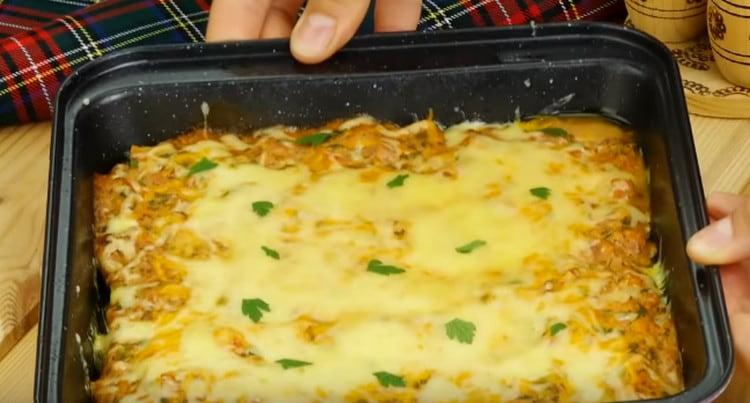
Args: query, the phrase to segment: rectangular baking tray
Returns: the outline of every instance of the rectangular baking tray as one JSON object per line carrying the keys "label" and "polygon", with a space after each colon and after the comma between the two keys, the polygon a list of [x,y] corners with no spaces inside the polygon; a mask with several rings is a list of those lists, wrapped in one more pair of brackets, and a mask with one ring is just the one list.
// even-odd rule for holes
{"label": "rectangular baking tray", "polygon": [[[668,290],[680,344],[686,391],[654,402],[697,402],[710,400],[723,390],[733,371],[732,345],[719,276],[715,269],[693,265],[683,252],[687,237],[707,223],[701,182],[678,71],[667,49],[654,40],[636,32],[605,24],[552,25],[360,37],[324,65],[308,66],[293,62],[286,41],[155,47],[121,51],[88,64],[67,80],[58,97],[53,132],[35,394],[37,402],[89,402],[88,379],[97,376],[92,345],[93,334],[102,329],[103,311],[109,292],[97,273],[93,252],[92,174],[110,171],[114,164],[124,160],[131,144],[151,145],[205,124],[212,129],[242,131],[280,123],[308,126],[363,113],[402,124],[411,122],[432,109],[440,123],[451,124],[470,118],[501,122],[538,114],[596,113],[632,124],[650,170],[653,226],[661,241],[661,253],[669,275]],[[202,113],[202,104],[210,106],[207,120]]]}

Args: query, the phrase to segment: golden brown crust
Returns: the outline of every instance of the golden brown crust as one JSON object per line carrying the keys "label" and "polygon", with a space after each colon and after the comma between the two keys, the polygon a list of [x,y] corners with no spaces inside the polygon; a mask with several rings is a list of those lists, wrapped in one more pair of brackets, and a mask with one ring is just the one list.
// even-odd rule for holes
{"label": "golden brown crust", "polygon": [[[259,135],[229,136],[195,130],[154,147],[132,146],[129,164],[118,164],[109,174],[94,177],[96,252],[106,282],[113,288],[138,287],[132,304],[111,303],[106,318],[112,327],[128,321],[167,322],[187,303],[192,291],[182,283],[186,272],[180,261],[230,257],[233,250],[220,240],[207,240],[179,224],[186,220],[185,206],[202,197],[206,182],[190,171],[212,152],[193,148],[197,144],[218,144],[220,149],[210,160],[230,164],[258,164],[275,170],[302,164],[317,176],[341,168],[360,169],[362,181],[375,181],[385,172],[398,170],[455,177],[456,148],[468,145],[475,136],[498,137],[498,127],[473,130],[458,146],[448,146],[443,130],[429,118],[403,128],[365,119],[358,125],[339,119],[319,128],[301,129],[285,127],[263,130]],[[649,239],[649,224],[633,221],[631,210],[624,210],[606,220],[575,230],[592,245],[566,267],[560,267],[542,256],[529,255],[524,262],[534,281],[516,290],[520,297],[565,289],[581,291],[568,294],[566,302],[579,303],[579,318],[566,323],[572,339],[583,346],[595,344],[633,357],[623,369],[623,378],[642,397],[659,397],[682,389],[679,351],[670,312],[648,272],[656,249]],[[532,135],[520,141],[534,141],[552,149],[566,150],[577,164],[609,166],[632,175],[630,179],[613,179],[611,198],[622,201],[648,216],[649,202],[646,167],[630,133],[598,120],[545,118],[521,124]],[[173,351],[180,345],[179,332],[157,334],[147,345],[113,342],[106,351],[102,376],[91,384],[96,401],[114,401],[137,390],[137,380],[124,378],[134,362]],[[569,402],[574,395],[562,369],[545,377],[521,382],[515,402],[550,401]],[[385,391],[375,383],[354,391],[346,398],[352,401],[416,401],[415,392],[430,378],[430,373],[405,374],[409,389]],[[162,374],[160,382],[176,392],[167,401],[184,401],[186,385],[209,382],[216,374],[186,370]],[[247,360],[263,360],[251,353],[251,342],[230,327],[215,331],[213,337],[228,350]],[[311,343],[325,343],[330,324],[303,316],[298,320],[299,336]],[[547,200],[537,200],[522,207],[519,214],[532,221],[542,221],[554,208]],[[591,295],[613,293],[625,285],[640,292],[618,303],[591,305]],[[468,396],[477,401],[499,401],[497,396],[469,389]],[[300,144],[301,139],[323,133],[329,138],[317,146]],[[481,197],[490,199],[502,196],[502,186],[489,186]],[[410,230],[403,222],[393,222],[393,235],[400,239]],[[568,136],[549,136],[537,130],[551,127],[565,129]],[[545,168],[550,175],[563,175],[562,166],[553,162]],[[580,204],[591,203],[574,192],[566,196]],[[372,231],[372,223],[363,222],[357,224],[362,231]],[[337,223],[320,222],[321,232],[328,226],[335,232]],[[282,230],[293,237],[297,229],[289,225]],[[118,221],[125,211],[135,222]],[[593,280],[602,286],[597,291],[590,288]],[[482,300],[491,301],[495,296],[486,293]],[[615,332],[620,337],[601,337]],[[610,390],[605,395],[615,397],[615,391]]]}

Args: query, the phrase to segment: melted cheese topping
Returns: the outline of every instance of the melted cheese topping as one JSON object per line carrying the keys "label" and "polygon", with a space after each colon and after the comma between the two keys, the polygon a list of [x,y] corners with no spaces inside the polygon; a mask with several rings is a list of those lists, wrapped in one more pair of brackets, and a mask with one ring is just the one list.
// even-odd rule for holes
{"label": "melted cheese topping", "polygon": [[[137,164],[118,166],[97,184],[98,255],[112,290],[108,334],[102,336],[106,357],[101,378],[92,384],[96,400],[149,401],[169,400],[246,401],[515,401],[540,399],[545,401],[592,402],[658,397],[682,389],[676,341],[669,311],[655,278],[664,273],[650,262],[654,249],[647,240],[649,220],[645,169],[629,134],[604,121],[578,118],[505,125],[466,123],[441,131],[428,120],[403,129],[380,124],[367,117],[331,124],[343,132],[336,141],[352,149],[346,158],[334,154],[334,143],[304,147],[293,141],[315,132],[276,127],[262,153],[252,153],[260,138],[231,136],[184,139],[149,148],[133,148]],[[393,152],[408,152],[411,139],[426,135],[418,157],[376,157],[379,145]],[[451,337],[447,324],[455,319],[471,323],[475,331],[469,341]],[[387,276],[368,269],[374,259],[404,271]],[[402,381],[403,386],[379,382],[376,372],[388,372]],[[569,132],[556,138],[543,130],[553,123]],[[285,369],[277,360],[301,360],[310,365]],[[202,158],[217,164],[204,172],[192,172]],[[261,201],[273,204],[267,215],[253,209],[253,203]],[[259,300],[268,305],[252,314],[246,305]],[[606,157],[608,152],[623,153],[631,155],[623,161]],[[465,254],[457,249],[474,241],[481,244]],[[118,197],[111,198],[117,181],[125,183]],[[398,175],[408,175],[399,187],[390,182]]]}

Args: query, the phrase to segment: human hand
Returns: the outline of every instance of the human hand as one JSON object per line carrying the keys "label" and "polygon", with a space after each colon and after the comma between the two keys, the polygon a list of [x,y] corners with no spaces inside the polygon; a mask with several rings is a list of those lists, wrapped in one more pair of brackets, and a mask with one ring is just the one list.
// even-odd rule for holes
{"label": "human hand", "polygon": [[712,223],[694,235],[688,242],[687,251],[691,259],[700,264],[721,266],[720,272],[738,361],[744,364],[745,368],[750,368],[750,197],[724,193],[716,193],[707,198],[708,210]]}
{"label": "human hand", "polygon": [[[347,43],[354,35],[364,19],[371,0],[308,0],[304,13],[297,19],[298,11],[305,0],[214,0],[211,8],[207,31],[207,41],[283,38],[291,37],[291,52],[296,59],[304,63],[317,63],[327,59]],[[375,32],[411,31],[415,29],[419,21],[422,0],[376,0],[375,13]]]}

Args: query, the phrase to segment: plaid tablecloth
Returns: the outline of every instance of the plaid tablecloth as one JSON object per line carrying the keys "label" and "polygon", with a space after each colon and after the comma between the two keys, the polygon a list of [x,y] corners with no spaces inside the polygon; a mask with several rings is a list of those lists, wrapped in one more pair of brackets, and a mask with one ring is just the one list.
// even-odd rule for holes
{"label": "plaid tablecloth", "polygon": [[[211,0],[0,0],[0,125],[49,119],[53,111],[56,93],[63,80],[73,71],[89,61],[118,49],[155,44],[197,42],[203,41]],[[450,29],[481,26],[521,24],[533,21],[615,20],[624,17],[624,7],[621,0],[424,0],[419,30]]]}

